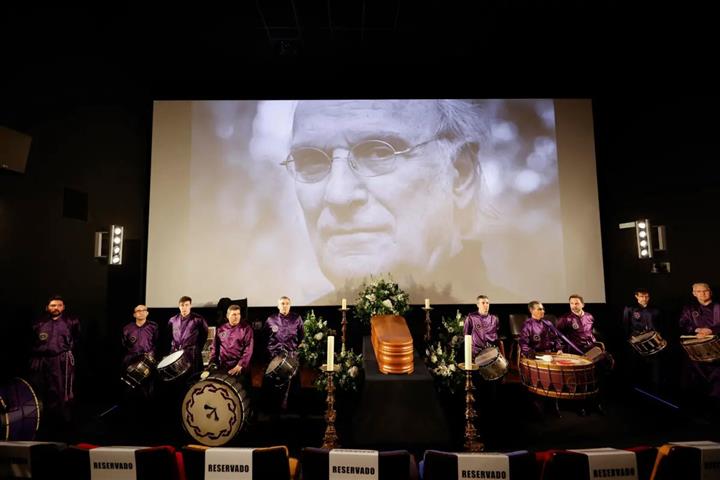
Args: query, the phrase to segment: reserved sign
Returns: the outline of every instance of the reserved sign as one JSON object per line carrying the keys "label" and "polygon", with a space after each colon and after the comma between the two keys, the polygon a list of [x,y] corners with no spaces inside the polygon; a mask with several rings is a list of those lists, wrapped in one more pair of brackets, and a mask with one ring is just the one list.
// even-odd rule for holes
{"label": "reserved sign", "polygon": [[250,448],[210,448],[205,451],[205,480],[252,480],[253,453],[254,449]]}
{"label": "reserved sign", "polygon": [[378,466],[379,458],[379,451],[371,450],[333,449],[329,453],[329,480],[377,480],[379,468]]}
{"label": "reserved sign", "polygon": [[625,480],[638,480],[637,467],[637,459],[635,453],[627,451],[610,448],[598,448],[594,449],[587,449],[569,450],[569,451],[586,455],[588,459],[588,463],[589,469],[588,476],[591,480],[602,479]]}
{"label": "reserved sign", "polygon": [[510,464],[508,455],[497,453],[458,453],[458,480],[465,479],[510,479]]}
{"label": "reserved sign", "polygon": [[674,445],[700,449],[701,474],[701,480],[720,480],[720,444],[715,442],[707,441],[690,441],[688,442],[673,442],[669,444]]}
{"label": "reserved sign", "polygon": [[89,450],[89,454],[91,473],[91,480],[137,480],[137,469],[135,452],[146,447],[100,447]]}

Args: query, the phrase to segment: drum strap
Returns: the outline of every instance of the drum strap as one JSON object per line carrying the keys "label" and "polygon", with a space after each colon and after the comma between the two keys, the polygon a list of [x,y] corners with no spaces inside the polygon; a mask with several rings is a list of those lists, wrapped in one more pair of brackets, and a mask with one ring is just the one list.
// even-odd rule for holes
{"label": "drum strap", "polygon": [[557,335],[564,341],[580,355],[584,355],[584,352],[580,349],[561,332],[549,321],[543,318],[543,323],[551,329]]}

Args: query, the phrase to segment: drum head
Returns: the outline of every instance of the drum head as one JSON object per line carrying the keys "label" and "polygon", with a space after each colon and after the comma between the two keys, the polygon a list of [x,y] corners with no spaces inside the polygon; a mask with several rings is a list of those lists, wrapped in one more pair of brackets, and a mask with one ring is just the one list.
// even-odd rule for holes
{"label": "drum head", "polygon": [[656,335],[656,331],[650,331],[642,333],[636,336],[631,337],[630,340],[633,343],[640,343],[645,341],[651,338]]}
{"label": "drum head", "polygon": [[33,440],[40,424],[42,405],[29,383],[20,377],[12,379],[8,384],[0,384],[0,440],[19,441],[26,441]]}
{"label": "drum head", "polygon": [[269,374],[276,370],[281,364],[283,362],[284,358],[283,356],[278,355],[273,358],[268,365],[266,369],[266,374]]}
{"label": "drum head", "polygon": [[175,362],[184,355],[184,350],[181,349],[168,355],[162,359],[158,366],[159,369],[165,368]]}
{"label": "drum head", "polygon": [[496,359],[499,355],[499,351],[497,347],[493,346],[481,350],[475,358],[475,364],[480,365],[486,365],[490,363]]}
{"label": "drum head", "polygon": [[701,337],[693,339],[685,339],[683,343],[686,345],[695,345],[702,344],[704,343],[713,341],[715,339],[715,335],[708,335],[710,336]]}
{"label": "drum head", "polygon": [[249,414],[249,398],[238,380],[233,377],[223,374],[215,375],[211,374],[206,379],[196,383],[189,389],[184,398],[182,408],[183,425],[186,430],[196,441],[209,446],[221,446],[234,438],[244,425]]}

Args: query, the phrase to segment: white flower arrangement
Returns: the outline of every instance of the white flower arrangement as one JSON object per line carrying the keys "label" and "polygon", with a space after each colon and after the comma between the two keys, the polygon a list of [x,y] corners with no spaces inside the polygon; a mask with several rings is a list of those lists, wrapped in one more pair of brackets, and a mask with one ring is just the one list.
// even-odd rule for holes
{"label": "white flower arrangement", "polygon": [[356,317],[363,325],[368,325],[372,316],[392,314],[397,315],[404,315],[409,309],[409,295],[400,289],[397,283],[382,278],[372,280],[367,284],[363,283],[356,302],[354,312]]}
{"label": "white flower arrangement", "polygon": [[306,316],[303,327],[305,335],[303,340],[299,346],[298,353],[300,361],[309,367],[317,368],[325,361],[326,355],[326,342],[324,340],[329,335],[334,334],[333,330],[329,329],[325,320],[321,317],[316,317],[312,309]]}

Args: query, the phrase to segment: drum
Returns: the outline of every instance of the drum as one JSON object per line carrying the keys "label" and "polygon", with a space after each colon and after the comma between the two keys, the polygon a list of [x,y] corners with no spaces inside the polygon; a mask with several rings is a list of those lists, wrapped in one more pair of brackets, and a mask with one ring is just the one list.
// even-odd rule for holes
{"label": "drum", "polygon": [[299,362],[297,358],[287,353],[283,353],[274,357],[267,366],[265,376],[272,380],[277,386],[287,385],[298,370]]}
{"label": "drum", "polygon": [[663,339],[658,331],[648,331],[639,335],[630,337],[629,342],[634,349],[642,356],[651,356],[663,350],[667,345],[667,341]]}
{"label": "drum", "polygon": [[209,375],[204,379],[194,384],[185,395],[182,405],[182,420],[185,430],[199,443],[209,446],[221,446],[232,440],[245,425],[250,414],[250,402],[249,397],[238,378],[224,373],[217,372]]}
{"label": "drum", "polygon": [[0,385],[0,440],[7,441],[29,441],[33,440],[40,424],[42,404],[29,383],[21,378],[14,378],[5,383]]}
{"label": "drum", "polygon": [[190,362],[184,355],[184,350],[181,349],[168,355],[161,360],[157,367],[158,373],[161,379],[165,381],[173,381],[187,372],[191,366]]}
{"label": "drum", "polygon": [[139,386],[151,376],[157,365],[157,363],[153,357],[146,353],[141,356],[133,363],[128,366],[125,373],[121,378],[122,381],[132,388]]}
{"label": "drum", "polygon": [[585,399],[597,394],[598,390],[595,373],[595,366],[592,361],[582,356],[571,354],[550,354],[541,359],[521,358],[519,367],[522,384],[526,386],[530,391],[539,395],[553,398],[566,399]]}
{"label": "drum", "polygon": [[682,339],[681,343],[691,360],[698,362],[713,362],[720,359],[720,337],[713,335],[707,335],[709,336],[694,338]]}
{"label": "drum", "polygon": [[508,362],[496,346],[489,346],[479,352],[475,359],[475,364],[478,365],[480,375],[487,381],[493,381],[501,378],[508,372]]}

